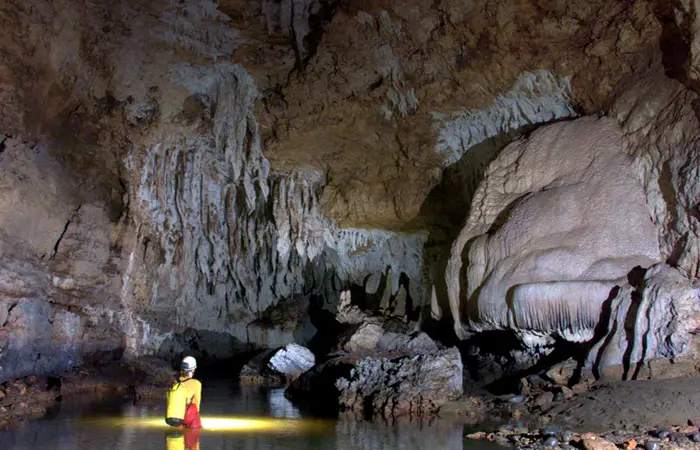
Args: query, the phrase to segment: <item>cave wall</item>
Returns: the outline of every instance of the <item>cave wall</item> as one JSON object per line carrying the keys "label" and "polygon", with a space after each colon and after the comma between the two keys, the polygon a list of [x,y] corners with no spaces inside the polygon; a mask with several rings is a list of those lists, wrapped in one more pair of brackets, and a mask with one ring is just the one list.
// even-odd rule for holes
{"label": "cave wall", "polygon": [[[695,82],[695,10],[680,4],[675,16],[655,2],[509,2],[320,1],[243,2],[235,0],[91,2],[79,0],[10,0],[0,8],[7,32],[0,39],[0,290],[0,378],[62,369],[82,362],[151,354],[174,355],[193,346],[213,356],[229,356],[242,345],[273,346],[310,339],[316,331],[305,310],[312,304],[334,311],[343,291],[352,290],[354,300],[385,314],[409,314],[415,328],[428,318],[420,312],[431,302],[433,318],[447,320],[461,338],[482,329],[516,329],[527,342],[542,343],[554,332],[576,341],[587,338],[611,289],[632,266],[665,263],[677,268],[689,291],[679,297],[692,298],[699,269],[698,226],[700,197]],[[566,226],[559,240],[568,254],[552,272],[522,265],[511,253],[538,247],[520,241],[536,227],[540,242],[551,244],[550,216]],[[513,311],[530,308],[535,317],[555,295],[561,320],[524,321]],[[595,287],[561,284],[565,291],[529,289],[537,283],[595,282]],[[577,136],[564,134],[557,145],[531,143],[544,136],[582,127]],[[531,199],[514,207],[504,194],[514,186]],[[604,213],[601,220],[579,211],[591,198]],[[584,328],[570,326],[573,312],[588,310]],[[534,157],[526,166],[506,159],[514,152]],[[669,54],[673,40],[688,46],[684,54]],[[599,261],[596,273],[571,268]],[[505,145],[541,127],[530,139]],[[553,187],[580,192],[553,194]],[[568,293],[586,291],[572,303]]]}

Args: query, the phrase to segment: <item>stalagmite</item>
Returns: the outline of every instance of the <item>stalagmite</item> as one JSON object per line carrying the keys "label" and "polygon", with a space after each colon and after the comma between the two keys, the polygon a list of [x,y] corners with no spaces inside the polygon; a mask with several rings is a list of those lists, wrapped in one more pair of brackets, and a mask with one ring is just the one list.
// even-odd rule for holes
{"label": "stalagmite", "polygon": [[[572,340],[583,341],[590,337],[600,315],[600,307],[617,281],[636,265],[649,266],[660,259],[655,228],[649,220],[641,187],[630,167],[628,158],[622,153],[622,136],[615,122],[609,119],[584,118],[572,122],[555,124],[537,131],[529,139],[517,141],[505,148],[488,169],[483,182],[475,194],[468,221],[452,247],[452,254],[446,270],[448,294],[458,336],[464,336],[467,331],[509,328],[557,334]],[[469,241],[466,271],[466,293],[459,286],[462,275],[462,253]],[[619,229],[628,230],[622,237],[616,233]],[[634,227],[625,226],[632,221]]]}

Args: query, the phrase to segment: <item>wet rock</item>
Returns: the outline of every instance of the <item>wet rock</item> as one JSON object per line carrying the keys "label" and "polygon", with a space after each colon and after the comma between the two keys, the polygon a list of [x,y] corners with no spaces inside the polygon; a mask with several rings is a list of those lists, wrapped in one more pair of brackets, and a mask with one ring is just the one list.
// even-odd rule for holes
{"label": "wet rock", "polygon": [[671,431],[666,429],[663,429],[659,430],[655,430],[649,434],[653,436],[662,439],[668,438],[671,433]]}
{"label": "wet rock", "polygon": [[686,444],[690,443],[690,439],[684,434],[677,432],[671,432],[668,438],[671,442],[674,442],[678,444]]}
{"label": "wet rock", "polygon": [[375,414],[386,418],[406,415],[421,416],[433,413],[449,400],[454,400],[462,394],[462,364],[459,349],[451,348],[437,353],[391,359],[387,358],[364,358],[355,366],[349,376],[338,379],[336,385],[339,392],[339,403],[342,409],[373,415]]}
{"label": "wet rock", "polygon": [[691,441],[696,443],[700,443],[700,432],[695,432],[693,433],[692,433],[687,436]]}
{"label": "wet rock", "polygon": [[581,440],[583,445],[586,450],[616,450],[617,446],[613,443],[593,433],[586,433],[581,436]]}
{"label": "wet rock", "polygon": [[661,448],[661,443],[657,441],[649,440],[645,442],[644,446],[645,450],[660,450]]}
{"label": "wet rock", "polygon": [[268,349],[259,353],[249,360],[242,368],[239,375],[239,380],[241,385],[266,386],[274,386],[279,387],[285,385],[287,380],[284,374],[271,369],[268,364],[271,357],[275,354],[276,350],[272,349]]}
{"label": "wet rock", "polygon": [[268,363],[269,368],[284,375],[290,379],[295,379],[315,365],[315,357],[313,353],[305,347],[295,344],[289,344],[273,354]]}
{"label": "wet rock", "polygon": [[488,403],[482,398],[471,396],[462,396],[460,398],[446,402],[439,410],[439,415],[443,417],[453,415],[466,416],[477,419],[485,417],[486,413],[488,410]]}
{"label": "wet rock", "polygon": [[547,437],[543,442],[543,445],[546,447],[552,448],[557,446],[559,445],[559,441],[556,438],[552,436],[549,436],[551,437]]}

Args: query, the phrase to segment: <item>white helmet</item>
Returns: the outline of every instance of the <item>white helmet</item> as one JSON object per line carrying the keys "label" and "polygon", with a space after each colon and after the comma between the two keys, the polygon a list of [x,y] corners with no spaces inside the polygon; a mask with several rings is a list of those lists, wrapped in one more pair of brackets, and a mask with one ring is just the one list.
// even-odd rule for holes
{"label": "white helmet", "polygon": [[181,364],[181,368],[183,371],[188,372],[192,371],[196,369],[197,365],[195,358],[190,356],[186,356],[182,361]]}

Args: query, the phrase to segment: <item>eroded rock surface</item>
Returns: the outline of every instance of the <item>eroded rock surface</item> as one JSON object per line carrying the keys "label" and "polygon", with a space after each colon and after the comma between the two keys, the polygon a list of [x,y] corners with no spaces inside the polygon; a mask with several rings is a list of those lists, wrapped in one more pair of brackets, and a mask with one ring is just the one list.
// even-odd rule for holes
{"label": "eroded rock surface", "polygon": [[[568,340],[588,341],[598,321],[602,305],[612,288],[635,266],[649,266],[660,259],[657,234],[648,214],[641,185],[631,167],[631,160],[622,150],[622,133],[614,119],[583,118],[578,120],[548,126],[505,148],[488,168],[484,180],[475,194],[468,220],[452,248],[452,254],[447,270],[450,303],[458,335],[463,336],[469,330],[511,328],[532,336],[556,333]],[[466,292],[459,289],[462,272],[466,274]],[[628,229],[623,237],[615,230]],[[469,255],[461,259],[466,246]]]}
{"label": "eroded rock surface", "polygon": [[268,366],[272,369],[287,376],[288,378],[293,379],[297,378],[302,374],[315,365],[315,357],[313,353],[304,347],[296,344],[289,344],[275,353],[268,362]]}
{"label": "eroded rock surface", "polygon": [[[415,331],[431,319],[437,330],[454,328],[460,338],[485,330],[516,330],[522,361],[534,362],[554,335],[577,342],[590,340],[596,328],[607,329],[601,360],[616,364],[625,353],[642,359],[686,353],[697,325],[692,297],[700,270],[700,200],[697,101],[697,8],[690,2],[668,5],[650,1],[458,2],[273,1],[163,1],[9,0],[0,9],[6,32],[0,38],[0,343],[0,379],[66,369],[88,359],[107,360],[151,354],[174,356],[195,348],[200,357],[227,357],[247,345],[274,348],[295,342],[305,344],[337,322],[362,329],[347,350],[429,352],[438,345]],[[643,295],[649,324],[640,319],[633,339],[599,319],[607,307],[632,320],[636,294]],[[625,279],[634,266],[651,267],[643,288]],[[653,319],[661,305],[672,307],[671,322]],[[638,354],[642,337],[651,344]]]}
{"label": "eroded rock surface", "polygon": [[352,370],[349,377],[337,379],[336,386],[339,392],[339,401],[341,409],[389,418],[408,415],[421,416],[433,413],[449,400],[454,400],[462,394],[462,364],[459,352],[456,347],[431,354],[392,359],[386,358],[364,358]]}
{"label": "eroded rock surface", "polygon": [[289,387],[286,394],[295,401],[302,403],[310,403],[320,409],[339,409],[361,415],[376,415],[386,418],[409,416],[415,417],[428,416],[433,413],[449,400],[454,400],[462,394],[462,360],[456,347],[425,354],[396,356],[341,357],[332,359],[315,367],[303,375]]}

